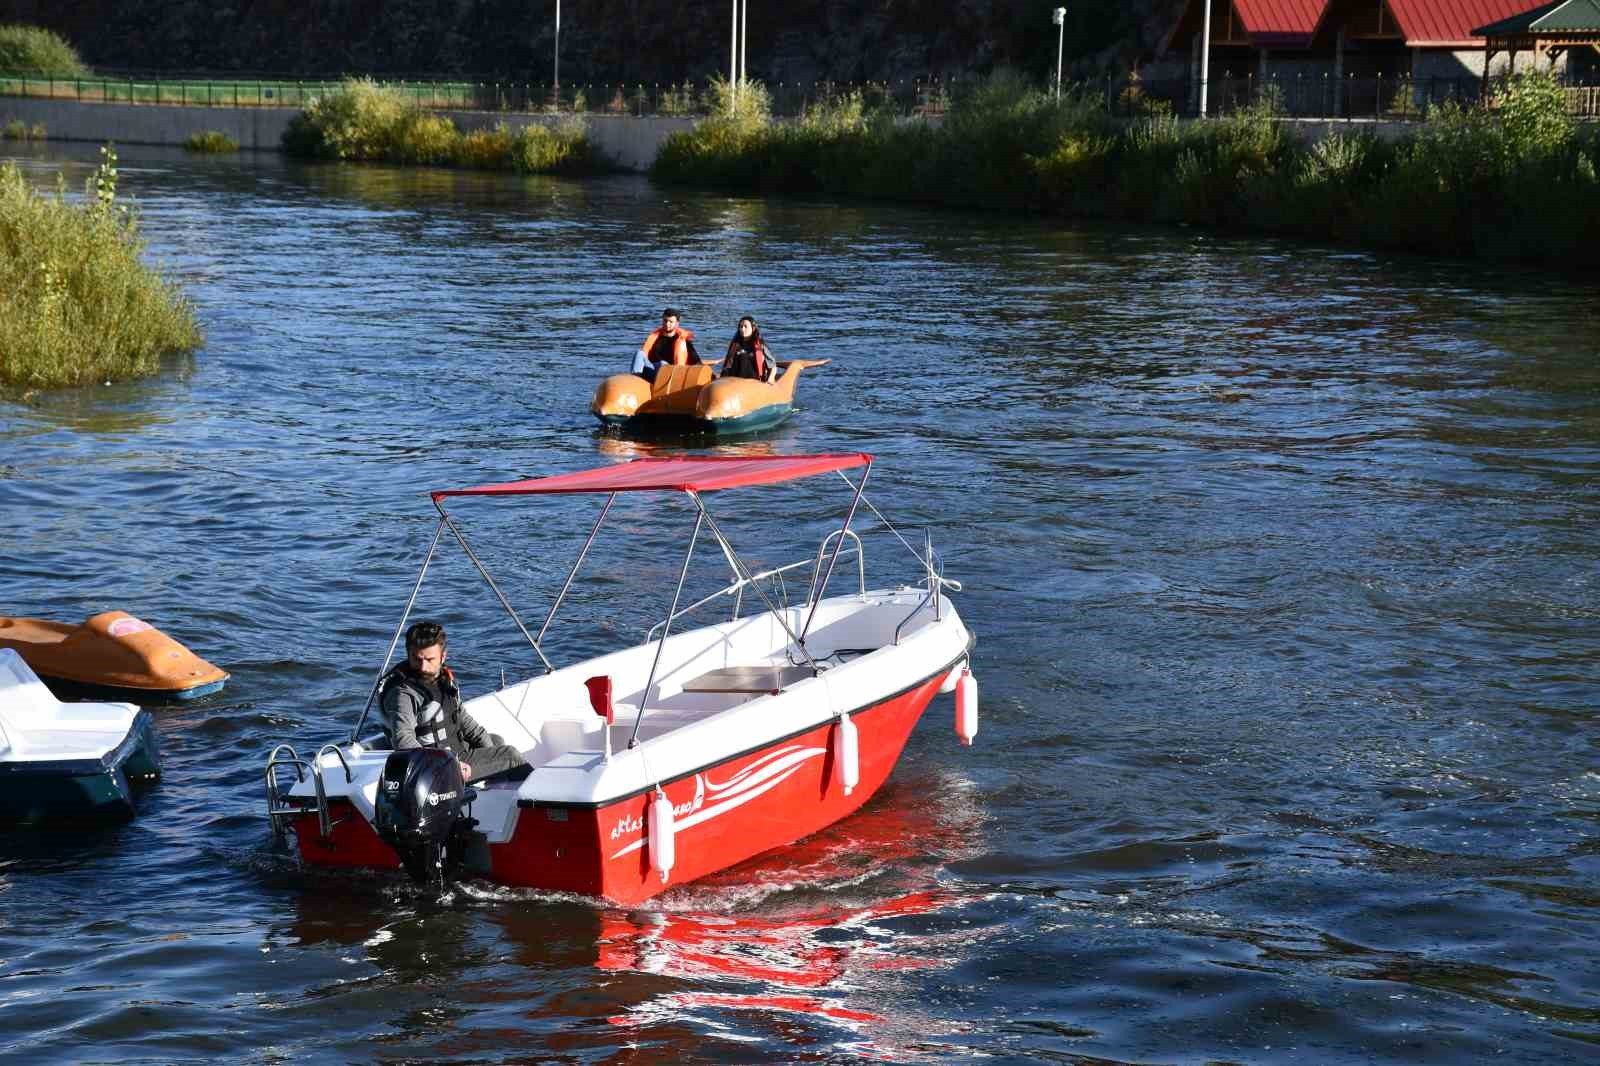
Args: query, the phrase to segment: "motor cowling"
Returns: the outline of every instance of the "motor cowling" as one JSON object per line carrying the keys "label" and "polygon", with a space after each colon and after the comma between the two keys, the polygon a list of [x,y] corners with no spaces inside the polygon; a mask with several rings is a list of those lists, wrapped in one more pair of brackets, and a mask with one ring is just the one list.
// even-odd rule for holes
{"label": "motor cowling", "polygon": [[416,748],[393,752],[387,759],[379,782],[375,804],[374,827],[380,838],[395,849],[409,875],[416,881],[445,881],[461,860],[469,830],[477,823],[470,816],[470,804],[476,793],[465,785],[458,760],[451,751],[433,748]]}

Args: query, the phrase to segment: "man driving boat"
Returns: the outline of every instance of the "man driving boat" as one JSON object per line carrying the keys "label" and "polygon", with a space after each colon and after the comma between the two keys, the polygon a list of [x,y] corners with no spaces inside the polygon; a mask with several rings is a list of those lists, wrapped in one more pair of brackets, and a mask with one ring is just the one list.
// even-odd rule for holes
{"label": "man driving boat", "polygon": [[647,336],[634,358],[632,372],[652,382],[659,368],[664,365],[685,365],[701,362],[693,345],[693,331],[681,327],[679,312],[669,306],[663,311],[661,325]]}
{"label": "man driving boat", "polygon": [[526,776],[527,764],[515,746],[501,743],[465,710],[452,672],[446,665],[447,639],[443,626],[434,621],[419,621],[408,628],[406,635],[407,660],[389,671],[381,681],[379,701],[393,750],[426,747],[444,748],[454,753],[460,763],[463,781],[476,781],[493,776],[511,779]]}

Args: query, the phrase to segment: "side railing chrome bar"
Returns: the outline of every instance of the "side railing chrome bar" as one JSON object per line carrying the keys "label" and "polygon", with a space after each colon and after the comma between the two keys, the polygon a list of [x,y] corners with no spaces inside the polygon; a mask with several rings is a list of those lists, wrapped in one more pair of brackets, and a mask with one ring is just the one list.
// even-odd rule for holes
{"label": "side railing chrome bar", "polygon": [[345,773],[347,783],[353,783],[353,776],[347,761],[342,751],[337,744],[329,743],[318,749],[313,765],[320,770],[321,763],[324,756],[330,752],[336,756]]}
{"label": "side railing chrome bar", "polygon": [[[876,507],[869,498],[862,496],[861,501],[919,562],[923,560],[921,554]],[[952,579],[945,579],[942,575],[938,578],[949,590],[958,592],[962,590],[960,582]],[[841,471],[835,471],[841,479],[854,489],[857,484]]]}
{"label": "side railing chrome bar", "polygon": [[401,618],[360,715],[350,734],[350,741],[356,741],[367,717],[403,632],[444,529],[445,522],[442,515],[416,581]]}
{"label": "side railing chrome bar", "polygon": [[853,530],[842,529],[832,531],[823,539],[814,562],[811,583],[807,596],[807,603],[811,602],[817,593],[817,579],[820,574],[823,555],[831,541],[836,537],[843,538],[847,537],[855,542],[854,551],[858,558],[858,578],[860,593],[863,597],[866,592],[864,556],[864,547],[858,533]]}
{"label": "side railing chrome bar", "polygon": [[840,530],[841,535],[836,542],[826,570],[811,602],[810,611],[799,635],[798,644],[804,651],[804,642],[832,575],[844,540],[843,532],[848,531],[863,495],[865,485],[870,475],[871,463],[870,458],[864,467],[861,479],[858,484],[849,509]]}
{"label": "side railing chrome bar", "polygon": [[499,600],[508,615],[527,640],[545,666],[548,673],[554,671],[554,667],[543,652],[538,642],[530,633],[504,594],[473,551],[456,524],[435,500],[435,505],[445,523],[462,547],[467,556]]}
{"label": "side railing chrome bar", "polygon": [[[687,615],[719,598],[732,594],[736,597],[732,618],[737,619],[744,590],[756,582],[810,565],[820,567],[821,550],[816,560],[802,560],[780,567],[762,571],[753,575],[748,579],[741,577],[733,583],[676,612],[671,619],[655,623],[648,632],[644,643],[650,643],[659,629],[669,621],[674,621],[679,617]],[[861,589],[865,593],[864,564],[861,571]],[[848,548],[845,554],[857,554],[858,548]]]}
{"label": "side railing chrome bar", "polygon": [[932,600],[935,620],[941,618],[942,606],[941,591],[947,587],[959,592],[962,587],[960,582],[944,578],[938,571],[939,564],[937,555],[933,550],[930,531],[925,530],[925,546],[922,558],[926,575],[927,591],[907,616],[900,621],[894,632],[893,643],[898,646],[903,628]]}
{"label": "side railing chrome bar", "polygon": [[737,570],[757,593],[785,631],[794,647],[798,649],[814,672],[820,672],[820,666],[801,642],[784,616],[784,612],[777,607],[758,583],[752,581],[748,567],[733,549],[730,543],[697,493],[691,491],[689,494],[696,504],[723,549],[734,562]]}
{"label": "side railing chrome bar", "polygon": [[[536,644],[542,641],[558,610],[571,587],[579,570],[595,540],[603,522],[617,497],[617,493],[613,492],[608,497],[594,525],[560,591],[552,605],[545,621],[535,638]],[[547,661],[547,674],[551,670]]]}
{"label": "side railing chrome bar", "polygon": [[641,693],[638,711],[628,745],[629,750],[637,746],[637,737],[667,638],[670,633],[670,623],[675,614],[704,517],[703,509],[697,515],[689,544],[680,573],[679,580],[660,641],[657,646],[645,687]]}
{"label": "side railing chrome bar", "polygon": [[305,780],[307,770],[311,774],[315,791],[315,804],[321,836],[330,838],[333,824],[329,812],[325,788],[320,767],[320,751],[318,758],[309,762],[299,757],[294,748],[287,744],[282,744],[272,750],[266,765],[265,774],[269,823],[276,838],[282,839],[286,832],[284,820],[307,812],[304,804],[285,802],[277,780],[278,768],[291,766],[295,769],[297,783]]}

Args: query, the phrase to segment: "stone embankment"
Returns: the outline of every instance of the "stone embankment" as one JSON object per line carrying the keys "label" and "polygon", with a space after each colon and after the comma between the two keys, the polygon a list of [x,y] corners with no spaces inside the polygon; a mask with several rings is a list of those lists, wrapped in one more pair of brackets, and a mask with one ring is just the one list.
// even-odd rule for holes
{"label": "stone embankment", "polygon": [[[110,104],[20,97],[0,97],[0,126],[14,118],[30,125],[43,124],[50,140],[181,146],[190,135],[212,130],[227,134],[244,149],[279,151],[284,130],[299,110],[295,108]],[[672,133],[692,127],[692,118],[593,114],[584,116],[592,147],[618,168],[637,171],[648,169],[661,142]],[[504,121],[513,131],[534,123],[554,124],[569,116],[445,110],[437,112],[451,119],[463,132],[492,127]]]}

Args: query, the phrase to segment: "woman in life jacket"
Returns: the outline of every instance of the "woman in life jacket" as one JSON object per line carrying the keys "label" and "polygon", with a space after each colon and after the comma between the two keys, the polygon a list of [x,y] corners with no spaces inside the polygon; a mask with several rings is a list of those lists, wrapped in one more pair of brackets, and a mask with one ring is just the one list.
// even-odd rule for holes
{"label": "woman in life jacket", "polygon": [[759,327],[753,318],[746,316],[739,320],[736,333],[729,344],[723,366],[721,377],[747,378],[767,382],[775,380],[777,373],[776,365],[761,335]]}
{"label": "woman in life jacket", "polygon": [[688,365],[702,362],[693,344],[693,331],[681,327],[678,310],[668,307],[663,312],[661,325],[647,336],[635,356],[631,372],[652,381],[662,365]]}

